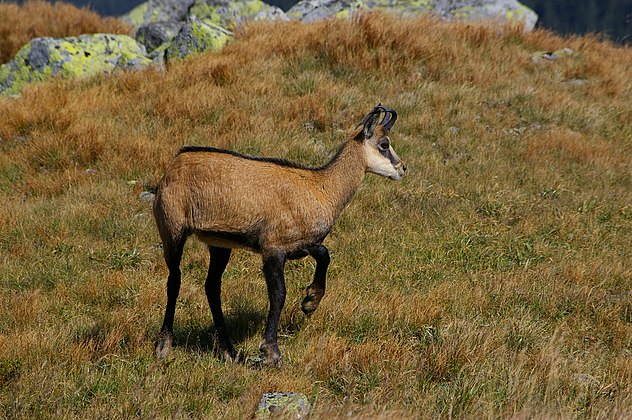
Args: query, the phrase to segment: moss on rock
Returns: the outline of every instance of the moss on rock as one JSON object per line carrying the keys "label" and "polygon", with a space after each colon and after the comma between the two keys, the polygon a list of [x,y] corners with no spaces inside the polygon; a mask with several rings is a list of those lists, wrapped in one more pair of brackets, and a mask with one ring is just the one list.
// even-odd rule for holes
{"label": "moss on rock", "polygon": [[139,5],[126,14],[120,17],[133,27],[137,29],[150,23],[161,22],[168,22],[181,21],[185,20],[192,5],[194,0],[150,0]]}
{"label": "moss on rock", "polygon": [[349,17],[357,11],[361,9],[368,9],[363,0],[301,0],[290,9],[287,13],[290,18],[297,19],[307,22],[315,21],[332,17],[345,18]]}
{"label": "moss on rock", "polygon": [[435,5],[433,0],[412,0],[408,1],[404,0],[364,0],[367,7],[372,10],[385,10],[404,15],[424,13],[432,13],[435,9]]}
{"label": "moss on rock", "polygon": [[211,19],[201,19],[191,16],[185,23],[180,31],[166,49],[165,54],[168,59],[184,58],[189,55],[209,51],[216,51],[222,49],[233,37],[232,33],[222,27],[217,25]]}
{"label": "moss on rock", "polygon": [[276,392],[264,394],[255,413],[255,419],[276,418],[294,418],[298,419],[307,417],[311,409],[311,405],[305,394],[295,393],[287,393]]}
{"label": "moss on rock", "polygon": [[[126,14],[122,15],[121,18],[123,20],[127,23],[134,28],[138,28],[143,25],[152,21],[149,17],[149,22],[145,22],[147,13],[149,12],[149,4],[150,3],[146,2],[139,5]],[[151,16],[151,14],[148,15]]]}
{"label": "moss on rock", "polygon": [[217,25],[227,28],[233,28],[245,21],[254,20],[289,20],[289,18],[280,8],[269,5],[260,0],[196,0],[194,4],[189,11],[189,15],[194,16],[200,19],[207,19]]}
{"label": "moss on rock", "polygon": [[516,0],[481,0],[477,1],[469,0],[453,0],[447,8],[441,13],[443,17],[450,19],[474,21],[479,20],[496,20],[503,22],[520,24],[524,25],[525,30],[529,31],[533,29],[536,23],[538,18],[537,14]]}

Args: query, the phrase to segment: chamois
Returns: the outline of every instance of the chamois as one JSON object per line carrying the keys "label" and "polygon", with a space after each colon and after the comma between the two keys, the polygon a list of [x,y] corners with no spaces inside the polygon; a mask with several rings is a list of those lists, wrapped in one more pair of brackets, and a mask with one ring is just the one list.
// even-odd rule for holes
{"label": "chamois", "polygon": [[227,357],[234,360],[237,355],[229,337],[222,310],[220,297],[221,277],[229,260],[232,248],[245,248],[261,254],[270,307],[260,348],[266,365],[279,366],[282,356],[277,343],[277,332],[280,314],[285,301],[284,267],[286,260],[312,256],[316,261],[315,275],[300,306],[307,316],[316,310],[325,292],[326,274],[330,259],[328,251],[322,243],[335,222],[354,194],[368,171],[398,181],[407,167],[392,149],[388,135],[397,118],[396,111],[378,105],[361,120],[351,136],[328,163],[318,168],[305,167],[279,159],[248,156],[231,151],[208,147],[186,146],[181,149],[166,171],[158,186],[153,211],[163,246],[164,256],[169,272],[167,284],[167,303],[163,322],[156,349],[157,358],[164,359],[171,349],[175,307],[181,282],[180,262],[187,237],[194,234],[209,247],[210,259],[205,290],[221,348]]}

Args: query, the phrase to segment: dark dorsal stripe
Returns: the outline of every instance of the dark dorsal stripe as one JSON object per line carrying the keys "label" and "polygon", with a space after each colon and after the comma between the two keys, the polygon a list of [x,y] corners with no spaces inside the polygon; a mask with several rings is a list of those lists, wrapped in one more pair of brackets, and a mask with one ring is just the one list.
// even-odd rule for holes
{"label": "dark dorsal stripe", "polygon": [[341,146],[332,159],[327,163],[319,167],[310,167],[279,158],[253,156],[239,153],[231,150],[223,149],[207,146],[184,146],[178,151],[177,156],[183,153],[198,152],[222,153],[249,160],[260,162],[272,163],[280,166],[298,169],[313,170],[320,170],[326,168],[337,159],[341,152],[342,148]]}

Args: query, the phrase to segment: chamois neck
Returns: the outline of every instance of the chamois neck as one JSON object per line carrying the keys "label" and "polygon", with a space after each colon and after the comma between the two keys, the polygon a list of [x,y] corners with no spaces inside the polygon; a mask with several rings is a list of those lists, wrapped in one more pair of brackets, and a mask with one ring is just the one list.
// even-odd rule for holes
{"label": "chamois neck", "polygon": [[332,203],[336,218],[339,215],[351,199],[358,188],[364,177],[366,170],[366,164],[362,147],[362,143],[355,140],[350,140],[343,144],[334,158],[326,165],[321,169],[323,176],[323,187]]}

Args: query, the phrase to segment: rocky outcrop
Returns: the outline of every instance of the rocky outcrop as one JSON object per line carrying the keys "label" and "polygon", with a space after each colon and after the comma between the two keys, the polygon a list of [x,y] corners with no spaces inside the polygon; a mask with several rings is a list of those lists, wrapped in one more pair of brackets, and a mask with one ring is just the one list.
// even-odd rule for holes
{"label": "rocky outcrop", "polygon": [[149,0],[122,17],[136,29],[136,40],[124,35],[97,34],[57,39],[47,38],[35,39],[23,47],[12,61],[0,67],[0,93],[17,95],[25,84],[48,79],[55,76],[66,77],[82,77],[131,68],[138,69],[154,64],[161,66],[168,60],[181,59],[192,54],[222,49],[234,36],[229,30],[249,20],[282,20],[297,19],[307,22],[333,17],[342,18],[348,17],[360,10],[385,10],[403,16],[432,13],[442,18],[452,20],[491,20],[522,23],[527,31],[533,28],[537,20],[537,15],[516,0],[301,0],[285,14],[281,9],[268,5],[260,0]]}
{"label": "rocky outcrop", "polygon": [[333,17],[346,17],[359,10],[383,10],[405,16],[431,13],[447,20],[462,20],[473,21],[492,20],[502,22],[512,22],[524,25],[525,30],[529,31],[533,29],[537,21],[537,14],[516,0],[301,0],[287,12],[290,17],[307,21],[311,21]]}
{"label": "rocky outcrop", "polygon": [[6,95],[19,94],[24,86],[29,83],[46,80],[56,76],[67,78],[85,77],[127,69],[139,69],[152,65],[152,60],[147,56],[145,47],[127,35],[95,34],[55,39],[51,38],[35,38],[23,47],[17,54],[12,61],[0,67],[0,92]]}

